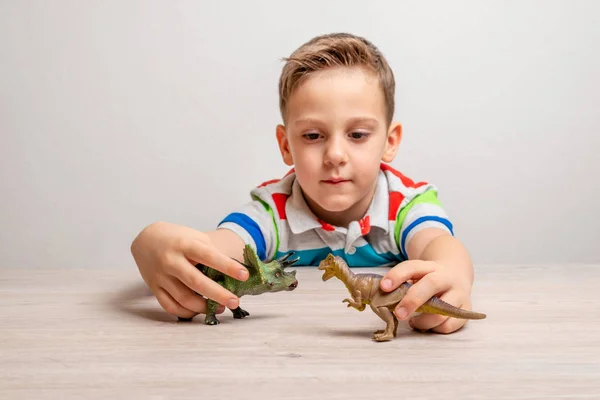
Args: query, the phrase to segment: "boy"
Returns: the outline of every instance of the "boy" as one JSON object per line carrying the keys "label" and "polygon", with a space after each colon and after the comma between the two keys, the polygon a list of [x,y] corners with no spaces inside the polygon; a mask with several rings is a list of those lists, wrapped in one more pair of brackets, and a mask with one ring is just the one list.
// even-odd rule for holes
{"label": "boy", "polygon": [[[407,280],[417,281],[395,310],[398,319],[405,319],[434,294],[453,305],[470,310],[470,294],[473,281],[473,267],[466,249],[453,235],[452,226],[438,200],[436,188],[424,182],[414,182],[386,164],[394,159],[402,135],[401,124],[393,122],[395,85],[393,73],[378,49],[365,39],[350,34],[333,34],[316,37],[299,48],[287,60],[279,81],[280,107],[283,124],[276,127],[276,136],[283,161],[292,168],[284,178],[266,182],[251,191],[252,201],[227,216],[213,232],[199,232],[190,228],[161,222],[146,227],[132,243],[131,250],[143,278],[166,311],[183,319],[205,312],[205,296],[233,310],[238,306],[238,298],[196,270],[195,263],[203,263],[240,280],[247,279],[248,271],[230,258],[242,260],[242,247],[247,243],[253,245],[261,259],[272,259],[293,251],[301,258],[297,265],[317,265],[330,252],[343,257],[350,266],[392,266],[381,283],[383,290],[391,291]],[[466,321],[437,315],[422,314],[408,320],[413,329],[450,333],[462,327]]]}

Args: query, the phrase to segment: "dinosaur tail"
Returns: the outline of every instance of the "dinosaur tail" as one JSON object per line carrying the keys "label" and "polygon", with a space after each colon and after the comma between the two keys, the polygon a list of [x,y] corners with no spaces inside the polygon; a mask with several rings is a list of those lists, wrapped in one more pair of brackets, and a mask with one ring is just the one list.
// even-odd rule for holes
{"label": "dinosaur tail", "polygon": [[420,307],[415,311],[426,313],[442,315],[462,319],[473,319],[471,320],[485,319],[486,315],[482,313],[466,310],[456,307],[442,300],[437,297],[432,297]]}

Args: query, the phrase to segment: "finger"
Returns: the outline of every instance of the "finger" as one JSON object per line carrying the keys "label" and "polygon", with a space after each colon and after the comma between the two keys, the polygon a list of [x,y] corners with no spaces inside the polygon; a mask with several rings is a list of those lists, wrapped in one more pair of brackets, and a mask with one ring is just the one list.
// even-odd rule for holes
{"label": "finger", "polygon": [[463,327],[468,321],[464,319],[448,318],[445,322],[431,329],[433,331],[437,333],[448,334],[456,331]]}
{"label": "finger", "polygon": [[166,312],[172,315],[183,318],[190,318],[194,317],[197,313],[184,307],[177,302],[164,288],[158,287],[156,290],[156,297],[159,303]]}
{"label": "finger", "polygon": [[410,280],[418,280],[427,275],[435,271],[435,263],[418,260],[411,260],[400,263],[388,271],[380,283],[381,289],[385,291],[391,291],[397,288],[401,284]]}
{"label": "finger", "polygon": [[211,279],[206,276],[196,268],[186,259],[182,259],[178,264],[177,268],[175,268],[173,272],[176,277],[189,288],[195,292],[208,298],[231,309],[237,308],[239,304],[239,300],[238,297]]}
{"label": "finger", "polygon": [[186,258],[195,262],[204,264],[238,280],[245,281],[249,276],[247,269],[240,263],[218,251],[215,247],[199,240],[195,239],[191,240],[183,246],[183,252]]}
{"label": "finger", "polygon": [[443,324],[448,317],[432,314],[426,314],[411,318],[408,320],[408,324],[413,330],[421,332],[430,332],[433,327]]}
{"label": "finger", "polygon": [[423,332],[430,331],[438,333],[446,334],[454,332],[463,327],[468,321],[468,320],[430,314],[423,314],[409,320],[409,326],[415,330]]}
{"label": "finger", "polygon": [[406,294],[397,306],[395,310],[395,313],[398,318],[404,320],[419,307],[433,296],[443,292],[446,292],[451,286],[449,279],[444,279],[442,274],[433,272],[425,276],[409,288]]}
{"label": "finger", "polygon": [[[445,323],[451,317],[435,314],[427,313],[423,313],[410,319],[409,324],[413,329],[423,331],[433,330],[435,328]],[[455,290],[450,290],[439,297],[440,299],[448,303],[457,307],[463,307],[464,294]]]}
{"label": "finger", "polygon": [[[441,333],[445,334],[454,332],[458,330],[464,326],[469,320],[463,319],[459,319],[450,317],[446,321],[439,325],[431,329],[433,331],[437,333]],[[463,302],[460,302],[460,296],[458,295],[455,302],[450,304],[456,304],[457,306],[466,310],[472,310],[471,298],[467,295],[463,300]],[[448,298],[452,301],[452,296]]]}
{"label": "finger", "polygon": [[186,309],[196,313],[196,314],[205,313],[206,309],[206,299],[193,291],[176,278],[172,277],[168,277],[162,284],[162,286],[173,299],[180,305]]}

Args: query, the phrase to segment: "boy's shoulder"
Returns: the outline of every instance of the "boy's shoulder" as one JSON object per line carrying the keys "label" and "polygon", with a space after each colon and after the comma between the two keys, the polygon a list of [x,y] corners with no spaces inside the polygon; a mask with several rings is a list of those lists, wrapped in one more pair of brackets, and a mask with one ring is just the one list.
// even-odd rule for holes
{"label": "boy's shoulder", "polygon": [[397,192],[408,193],[423,188],[428,189],[433,186],[429,183],[424,181],[420,181],[416,182],[412,179],[402,173],[388,164],[381,163],[380,167],[380,171],[384,174],[388,183],[390,193],[391,192]]}
{"label": "boy's shoulder", "polygon": [[260,184],[252,189],[252,194],[268,193],[270,194],[277,193],[282,194],[286,194],[290,195],[292,193],[292,189],[295,179],[296,181],[295,171],[292,167],[282,178],[276,178],[265,181]]}

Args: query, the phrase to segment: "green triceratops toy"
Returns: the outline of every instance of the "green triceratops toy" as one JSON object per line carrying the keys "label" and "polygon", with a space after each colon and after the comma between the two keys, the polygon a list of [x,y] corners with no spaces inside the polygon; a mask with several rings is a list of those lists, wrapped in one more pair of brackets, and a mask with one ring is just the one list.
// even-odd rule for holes
{"label": "green triceratops toy", "polygon": [[[259,258],[253,248],[249,245],[245,245],[243,253],[244,259],[243,265],[247,268],[250,277],[245,281],[240,281],[210,267],[198,263],[195,267],[208,277],[239,297],[246,295],[258,295],[269,292],[291,291],[297,287],[296,271],[286,272],[285,269],[298,261],[297,259],[288,260],[294,253],[290,253],[279,259],[274,260],[268,263],[263,263]],[[205,324],[212,325],[221,323],[216,317],[216,311],[219,304],[211,299],[207,299],[207,307],[205,319]],[[234,318],[240,319],[250,315],[239,306],[232,311]],[[192,318],[179,318],[180,321],[190,321]]]}

